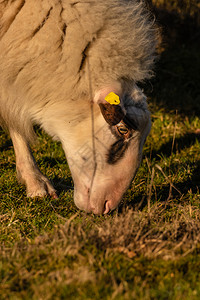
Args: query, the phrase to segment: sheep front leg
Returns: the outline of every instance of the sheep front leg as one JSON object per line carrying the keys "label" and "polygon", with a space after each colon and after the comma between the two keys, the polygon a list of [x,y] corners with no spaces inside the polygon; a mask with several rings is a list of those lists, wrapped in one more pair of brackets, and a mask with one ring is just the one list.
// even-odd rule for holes
{"label": "sheep front leg", "polygon": [[52,196],[53,198],[57,198],[56,192],[50,182],[40,171],[35,161],[28,144],[24,137],[15,131],[11,131],[10,134],[13,143],[16,159],[16,168],[18,180],[22,183],[26,185],[27,191],[27,197],[42,197],[48,195]]}

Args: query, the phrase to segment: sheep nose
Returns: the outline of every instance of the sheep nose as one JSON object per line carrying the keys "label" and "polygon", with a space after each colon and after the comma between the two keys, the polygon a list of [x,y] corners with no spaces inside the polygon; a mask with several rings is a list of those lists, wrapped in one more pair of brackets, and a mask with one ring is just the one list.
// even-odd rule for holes
{"label": "sheep nose", "polygon": [[89,210],[95,214],[100,214],[98,215],[102,214],[106,214],[109,213],[110,209],[109,205],[109,201],[106,200],[103,206],[99,207],[91,207],[90,205]]}
{"label": "sheep nose", "polygon": [[109,205],[109,201],[106,200],[104,204],[104,210],[103,214],[105,214],[109,213],[110,209]]}

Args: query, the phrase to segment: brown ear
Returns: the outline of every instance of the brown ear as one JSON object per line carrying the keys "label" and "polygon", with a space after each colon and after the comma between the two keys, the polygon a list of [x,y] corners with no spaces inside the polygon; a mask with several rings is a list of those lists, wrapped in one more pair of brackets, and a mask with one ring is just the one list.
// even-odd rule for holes
{"label": "brown ear", "polygon": [[109,125],[113,126],[117,124],[123,119],[125,115],[122,109],[119,105],[112,105],[108,103],[103,104],[101,103],[99,104],[101,111],[101,112],[104,118]]}

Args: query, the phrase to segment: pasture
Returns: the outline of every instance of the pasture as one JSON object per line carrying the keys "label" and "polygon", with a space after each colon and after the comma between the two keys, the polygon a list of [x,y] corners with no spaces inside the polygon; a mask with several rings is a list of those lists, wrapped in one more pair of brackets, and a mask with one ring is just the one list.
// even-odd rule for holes
{"label": "pasture", "polygon": [[42,131],[37,128],[38,142],[32,148],[36,160],[42,172],[48,176],[58,191],[59,199],[44,198],[38,199],[26,198],[25,188],[17,183],[13,147],[8,135],[0,128],[0,299],[138,299],[200,299],[200,66],[199,1],[185,1],[174,1],[170,6],[169,1],[152,1],[156,6],[158,21],[162,27],[163,41],[159,48],[160,58],[157,65],[155,78],[150,83],[146,82],[143,87],[148,97],[148,101],[152,115],[152,129],[144,148],[142,164],[134,180],[125,195],[119,208],[108,215],[98,216],[82,212],[76,208],[73,202],[73,181],[61,145],[53,141]]}

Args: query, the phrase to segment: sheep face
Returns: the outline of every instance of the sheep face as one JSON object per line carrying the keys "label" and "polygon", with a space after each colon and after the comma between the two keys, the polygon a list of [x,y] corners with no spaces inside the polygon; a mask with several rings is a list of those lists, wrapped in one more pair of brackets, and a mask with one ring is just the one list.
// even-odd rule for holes
{"label": "sheep face", "polygon": [[[93,111],[89,110],[88,118],[73,127],[73,138],[72,135],[69,142],[69,135],[65,144],[63,141],[63,147],[65,151],[71,171],[74,182],[74,200],[77,207],[88,212],[92,212],[96,214],[107,213],[117,207],[122,197],[136,173],[141,161],[143,145],[151,127],[150,116],[146,103],[146,99],[140,90],[135,86],[130,95],[119,90],[118,93],[121,101],[119,105],[113,105],[105,101],[104,97],[109,91],[114,89],[109,88],[103,89],[96,94],[93,106]],[[93,119],[91,115],[93,112]]]}

